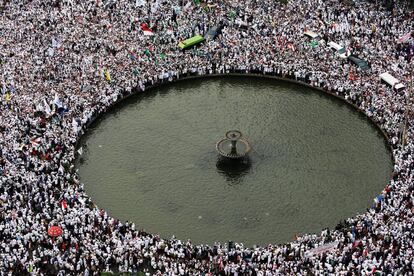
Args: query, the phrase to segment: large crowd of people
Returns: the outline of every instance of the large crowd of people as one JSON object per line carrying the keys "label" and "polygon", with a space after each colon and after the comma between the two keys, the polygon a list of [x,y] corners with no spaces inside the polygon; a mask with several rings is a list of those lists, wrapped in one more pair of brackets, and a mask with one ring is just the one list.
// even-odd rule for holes
{"label": "large crowd of people", "polygon": [[[222,1],[166,0],[37,0],[25,1],[2,0],[0,6],[0,275],[34,275],[96,274],[102,271],[174,275],[263,275],[290,274],[393,275],[414,273],[414,184],[414,123],[411,105],[412,58],[414,51],[410,35],[414,25],[412,13],[401,3],[389,9],[380,5],[382,1],[290,0],[285,5],[273,0],[226,0]],[[326,229],[316,234],[303,234],[289,244],[250,248],[237,243],[231,244],[198,245],[175,239],[167,239],[138,230],[146,226],[117,220],[95,205],[86,194],[76,172],[77,141],[91,121],[121,99],[133,93],[150,93],[148,87],[188,76],[228,73],[257,73],[294,79],[336,94],[353,103],[381,127],[387,135],[394,159],[393,174],[382,192],[367,211],[339,223],[335,229]],[[212,26],[223,26],[220,35],[186,51],[177,48],[178,42],[197,34],[204,35]],[[340,43],[347,51],[369,63],[369,68],[362,69],[339,56],[325,44],[329,41]],[[406,89],[398,91],[381,83],[378,76],[388,71],[406,84]],[[52,225],[63,228],[63,235],[53,238],[47,234]],[[319,33],[320,39],[304,36],[305,30]]]}

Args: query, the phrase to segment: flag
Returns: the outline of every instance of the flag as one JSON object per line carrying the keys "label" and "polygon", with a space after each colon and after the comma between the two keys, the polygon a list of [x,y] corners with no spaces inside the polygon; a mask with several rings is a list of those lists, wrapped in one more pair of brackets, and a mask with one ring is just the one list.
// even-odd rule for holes
{"label": "flag", "polygon": [[138,56],[132,51],[128,51],[128,55],[130,59],[135,60],[133,59],[138,59]]}
{"label": "flag", "polygon": [[78,132],[78,121],[74,118],[73,117],[72,122],[73,131],[76,133]]}
{"label": "flag", "polygon": [[54,48],[58,48],[62,45],[58,42],[59,41],[54,38],[52,38],[52,47]]}
{"label": "flag", "polygon": [[60,107],[57,109],[57,113],[61,116],[63,116],[65,113],[69,111],[69,109],[65,106],[66,107],[62,107],[64,106]]}
{"label": "flag", "polygon": [[404,43],[411,39],[411,32],[409,32],[407,33],[401,37],[397,40],[399,43]]}
{"label": "flag", "polygon": [[174,34],[173,29],[174,28],[170,27],[168,28],[166,33],[170,35],[173,35]]}
{"label": "flag", "polygon": [[2,82],[2,87],[0,91],[2,93],[6,93],[7,91],[7,87],[5,82]]}
{"label": "flag", "polygon": [[288,43],[287,47],[289,47],[287,48],[293,51],[295,51],[295,47],[294,47],[293,43]]}
{"label": "flag", "polygon": [[382,195],[378,195],[374,200],[375,203],[378,203],[384,200],[384,196]]}
{"label": "flag", "polygon": [[350,70],[349,75],[349,80],[355,81],[356,80],[356,76],[354,75],[353,70]]}
{"label": "flag", "polygon": [[184,12],[185,11],[190,8],[191,4],[191,2],[187,2],[187,3],[183,8]]}
{"label": "flag", "polygon": [[80,205],[85,205],[85,200],[83,198],[79,197],[77,197],[77,200],[82,204]]}
{"label": "flag", "polygon": [[311,47],[314,48],[318,46],[318,42],[314,41],[311,41],[310,44]]}
{"label": "flag", "polygon": [[135,3],[136,8],[137,7],[141,7],[145,5],[145,1],[143,0],[136,0]]}
{"label": "flag", "polygon": [[10,101],[11,97],[10,93],[8,92],[6,92],[5,96],[5,100],[8,101]]}
{"label": "flag", "polygon": [[104,72],[105,79],[109,82],[111,81],[111,79],[110,74],[108,69],[105,69]]}
{"label": "flag", "polygon": [[143,29],[143,34],[146,36],[153,36],[154,34],[152,30],[150,29],[145,29],[144,31]]}
{"label": "flag", "polygon": [[30,140],[31,145],[34,147],[38,147],[40,145],[40,141],[41,139],[39,136],[38,138],[34,138]]}
{"label": "flag", "polygon": [[63,105],[59,98],[59,97],[56,93],[55,96],[53,103],[56,105],[57,108],[63,107]]}
{"label": "flag", "polygon": [[61,206],[62,210],[65,210],[67,208],[67,204],[65,200],[62,200],[61,202]]}
{"label": "flag", "polygon": [[153,30],[149,28],[147,24],[146,23],[142,23],[141,26],[141,30],[143,31],[144,35],[149,36],[150,36],[154,35]]}
{"label": "flag", "polygon": [[165,53],[161,53],[160,56],[160,57],[163,61],[166,57],[166,54]]}
{"label": "flag", "polygon": [[361,244],[362,246],[362,242],[359,240],[357,240],[353,242],[352,247],[353,248],[359,247]]}
{"label": "flag", "polygon": [[44,111],[49,115],[51,113],[51,109],[49,105],[45,99],[43,99]]}
{"label": "flag", "polygon": [[281,43],[280,48],[281,52],[283,50],[284,51],[285,46],[287,38],[286,40],[286,37],[282,37],[284,38],[280,40]]}

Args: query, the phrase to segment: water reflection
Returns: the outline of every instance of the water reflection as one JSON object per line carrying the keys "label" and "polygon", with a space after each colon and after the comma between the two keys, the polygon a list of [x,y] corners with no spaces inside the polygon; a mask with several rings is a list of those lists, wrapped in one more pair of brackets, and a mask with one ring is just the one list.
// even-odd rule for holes
{"label": "water reflection", "polygon": [[244,176],[248,173],[251,168],[251,161],[248,157],[240,159],[231,159],[220,157],[218,157],[216,164],[217,172],[224,177],[227,182],[230,186],[241,184]]}

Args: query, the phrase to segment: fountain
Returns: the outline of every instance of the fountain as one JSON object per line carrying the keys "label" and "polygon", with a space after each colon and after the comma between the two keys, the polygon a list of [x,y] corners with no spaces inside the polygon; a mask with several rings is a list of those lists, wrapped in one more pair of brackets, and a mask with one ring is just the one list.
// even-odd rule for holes
{"label": "fountain", "polygon": [[217,142],[216,147],[217,152],[224,158],[233,159],[242,159],[246,157],[251,150],[251,146],[248,140],[244,138],[241,132],[237,130],[231,130],[226,133],[226,137]]}

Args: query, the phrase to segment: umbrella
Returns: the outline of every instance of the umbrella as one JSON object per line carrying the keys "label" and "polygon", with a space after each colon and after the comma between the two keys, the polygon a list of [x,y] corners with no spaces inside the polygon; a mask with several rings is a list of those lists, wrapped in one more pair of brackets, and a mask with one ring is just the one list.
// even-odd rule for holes
{"label": "umbrella", "polygon": [[54,238],[55,237],[60,236],[63,232],[62,228],[58,226],[53,226],[48,229],[48,235]]}

